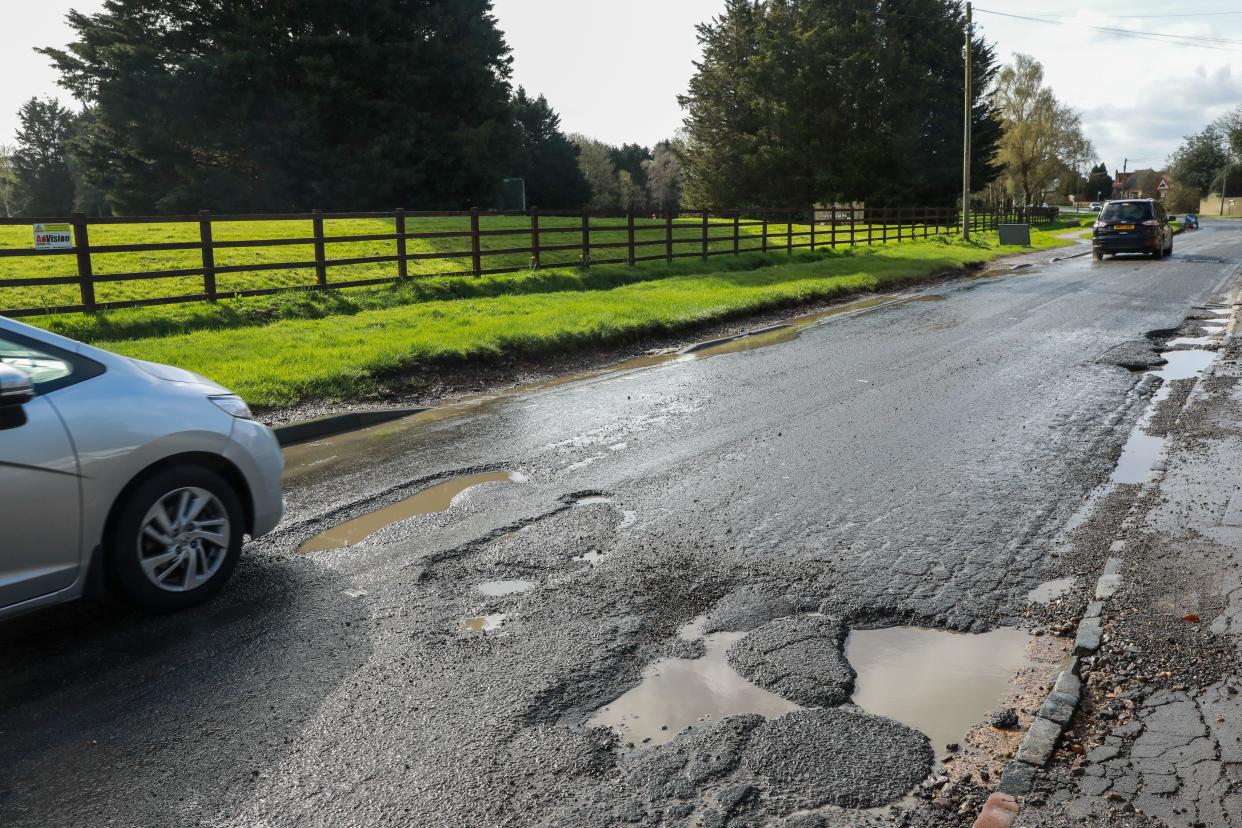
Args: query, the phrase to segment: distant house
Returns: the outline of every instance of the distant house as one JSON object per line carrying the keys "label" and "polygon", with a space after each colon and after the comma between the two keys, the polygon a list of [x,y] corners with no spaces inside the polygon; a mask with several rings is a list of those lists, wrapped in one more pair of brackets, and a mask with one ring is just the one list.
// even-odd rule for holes
{"label": "distant house", "polygon": [[1167,173],[1150,169],[1143,169],[1130,172],[1116,172],[1111,198],[1115,199],[1130,198],[1161,198],[1162,194],[1158,189],[1160,183]]}

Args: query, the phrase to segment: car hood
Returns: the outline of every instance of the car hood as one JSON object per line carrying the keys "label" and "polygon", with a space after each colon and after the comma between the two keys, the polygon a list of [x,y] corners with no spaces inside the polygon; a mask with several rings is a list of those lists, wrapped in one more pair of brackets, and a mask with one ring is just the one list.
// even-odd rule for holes
{"label": "car hood", "polygon": [[232,393],[230,390],[200,375],[178,367],[133,358],[129,358],[130,362],[145,372],[160,379],[177,383],[200,385],[217,393]]}

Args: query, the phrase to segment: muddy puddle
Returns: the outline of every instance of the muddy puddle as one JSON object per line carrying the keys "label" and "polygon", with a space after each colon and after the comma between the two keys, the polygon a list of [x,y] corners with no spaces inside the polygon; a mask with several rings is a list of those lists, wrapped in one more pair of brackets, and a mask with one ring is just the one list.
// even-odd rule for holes
{"label": "muddy puddle", "polygon": [[1026,653],[1030,635],[1014,628],[1001,628],[981,635],[911,627],[894,627],[885,629],[852,631],[846,644],[846,657],[857,673],[853,702],[864,710],[894,719],[927,734],[937,755],[943,754],[948,743],[961,743],[970,728],[1000,706],[1010,691],[1010,681],[1015,672],[1031,664]]}
{"label": "muddy puddle", "polygon": [[339,524],[305,541],[298,550],[302,553],[307,553],[340,549],[359,543],[376,532],[394,523],[414,517],[446,511],[456,497],[471,488],[488,483],[521,481],[521,476],[510,472],[501,471],[475,474],[449,480],[429,487],[408,498],[388,506]]}
{"label": "muddy puddle", "polygon": [[476,632],[484,633],[498,630],[506,617],[506,613],[498,613],[489,615],[470,617],[463,620],[461,626],[461,631],[469,633]]}
{"label": "muddy puddle", "polygon": [[524,593],[534,589],[535,583],[530,581],[520,580],[499,580],[479,584],[474,588],[481,594],[488,597],[502,597],[510,595]]}
{"label": "muddy puddle", "polygon": [[701,723],[739,714],[756,713],[772,719],[801,707],[753,684],[736,673],[726,661],[728,647],[746,634],[730,632],[702,635],[703,617],[681,628],[678,635],[688,642],[702,638],[706,648],[705,654],[699,659],[664,658],[650,664],[644,672],[640,684],[596,712],[588,722],[593,726],[608,726],[618,732],[624,741],[638,747],[659,745],[670,740],[680,732]]}
{"label": "muddy puddle", "polygon": [[1028,593],[1027,598],[1030,603],[1046,605],[1068,593],[1074,586],[1077,577],[1070,576],[1048,581],[1041,584]]}
{"label": "muddy puddle", "polygon": [[1146,482],[1150,478],[1155,464],[1164,449],[1166,438],[1151,435],[1147,431],[1159,407],[1171,394],[1171,382],[1198,377],[1216,358],[1216,352],[1203,350],[1175,350],[1161,352],[1161,356],[1168,361],[1166,365],[1148,372],[1161,378],[1162,382],[1126,442],[1116,465],[1110,476],[1110,482],[1120,484],[1138,484]]}

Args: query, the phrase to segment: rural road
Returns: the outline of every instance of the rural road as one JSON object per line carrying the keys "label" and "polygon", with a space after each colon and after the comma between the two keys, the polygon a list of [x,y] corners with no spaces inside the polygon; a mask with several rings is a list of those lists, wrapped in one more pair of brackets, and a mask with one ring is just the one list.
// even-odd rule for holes
{"label": "rural road", "polygon": [[[884,807],[922,780],[943,748],[907,726],[847,706],[856,670],[841,653],[849,630],[910,624],[978,633],[1016,622],[1033,587],[1067,573],[1057,551],[1070,520],[1111,470],[1143,405],[1132,372],[1096,360],[1113,346],[1179,325],[1196,304],[1221,300],[1242,263],[1242,226],[1209,224],[1177,239],[1172,259],[1069,260],[988,278],[966,279],[826,317],[818,324],[686,357],[454,407],[287,451],[288,518],[276,534],[252,545],[230,588],[206,608],[154,620],[87,604],[24,617],[0,626],[0,822],[7,826],[370,826],[848,825],[890,817]],[[653,661],[676,657],[717,664],[706,685],[741,683],[718,710],[750,714],[721,721],[683,698],[620,731],[587,726],[593,715],[636,686]],[[467,490],[445,510],[388,526],[350,548],[297,554],[311,537],[448,479],[477,474],[500,478]]]}

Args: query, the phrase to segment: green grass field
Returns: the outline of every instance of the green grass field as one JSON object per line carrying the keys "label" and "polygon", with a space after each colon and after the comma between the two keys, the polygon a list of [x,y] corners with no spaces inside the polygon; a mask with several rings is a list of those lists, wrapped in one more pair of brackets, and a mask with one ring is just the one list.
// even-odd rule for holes
{"label": "green grass field", "polygon": [[[287,319],[220,330],[200,330],[154,337],[98,340],[99,346],[135,357],[174,364],[199,372],[237,390],[261,411],[315,398],[341,399],[376,393],[413,365],[430,361],[484,359],[504,354],[530,355],[621,341],[771,309],[893,287],[1020,249],[998,247],[994,234],[984,234],[969,244],[946,239],[743,261],[723,257],[696,264],[692,272],[676,273],[676,266],[650,272],[652,277],[608,287],[612,269],[592,269],[585,278],[603,279],[599,287],[575,281],[573,272],[564,274],[558,290],[525,291],[520,280],[545,274],[523,274],[511,282],[497,282],[495,295],[471,298],[436,299],[358,308],[313,319]],[[1069,243],[1048,232],[1033,233],[1035,248],[1049,248]]]}
{"label": "green grass field", "polygon": [[[47,307],[81,302],[77,285],[4,287],[5,279],[74,276],[77,268],[73,255],[0,258],[0,308]],[[199,250],[186,250],[92,254],[92,270],[98,275],[147,272],[201,267]],[[91,225],[91,245],[197,242],[199,230],[196,222],[151,224]],[[202,276],[99,282],[96,286],[96,301],[105,302],[202,293]],[[408,254],[438,253],[450,258],[409,261],[408,272],[415,277],[471,270],[469,237],[408,239]],[[570,247],[564,250],[546,250],[541,256],[543,266],[574,265],[581,263],[581,218],[543,216],[540,223],[540,247]],[[215,241],[306,238],[312,235],[311,221],[237,221],[212,223]],[[217,275],[217,290],[222,293],[249,289],[309,286],[316,282],[313,267],[268,271],[246,271]],[[311,244],[219,249],[214,253],[217,267],[312,261],[315,253]],[[531,246],[529,232],[482,236],[483,269],[526,268],[532,263],[530,253],[486,253]],[[591,244],[617,246],[592,250],[593,260],[625,259],[627,236],[625,219],[591,218]],[[325,219],[325,237],[393,233],[395,224],[390,219]],[[396,241],[328,242],[325,253],[328,260],[397,254]],[[333,266],[328,269],[329,283],[396,276],[396,264],[391,262]],[[636,256],[663,256],[666,225],[663,220],[636,220]],[[469,217],[420,217],[407,219],[407,232],[428,233],[469,232]],[[675,254],[697,254],[701,249],[701,219],[683,218],[674,223]],[[721,253],[732,252],[731,220],[713,220],[709,230],[709,251]],[[0,249],[32,247],[31,229],[25,226],[0,226]],[[527,217],[481,217],[481,232],[528,230]],[[788,224],[770,222],[768,243],[771,249],[784,249]],[[762,226],[743,226],[741,248],[762,246]],[[853,237],[863,244],[869,229],[877,244],[884,231],[883,225],[855,225]],[[844,244],[850,235],[847,227],[837,227],[838,242]],[[830,229],[819,227],[817,242],[828,243]],[[794,234],[810,232],[807,224],[792,226]],[[794,244],[807,243],[809,237],[795,235]],[[893,224],[887,232],[894,237],[898,228]]]}

